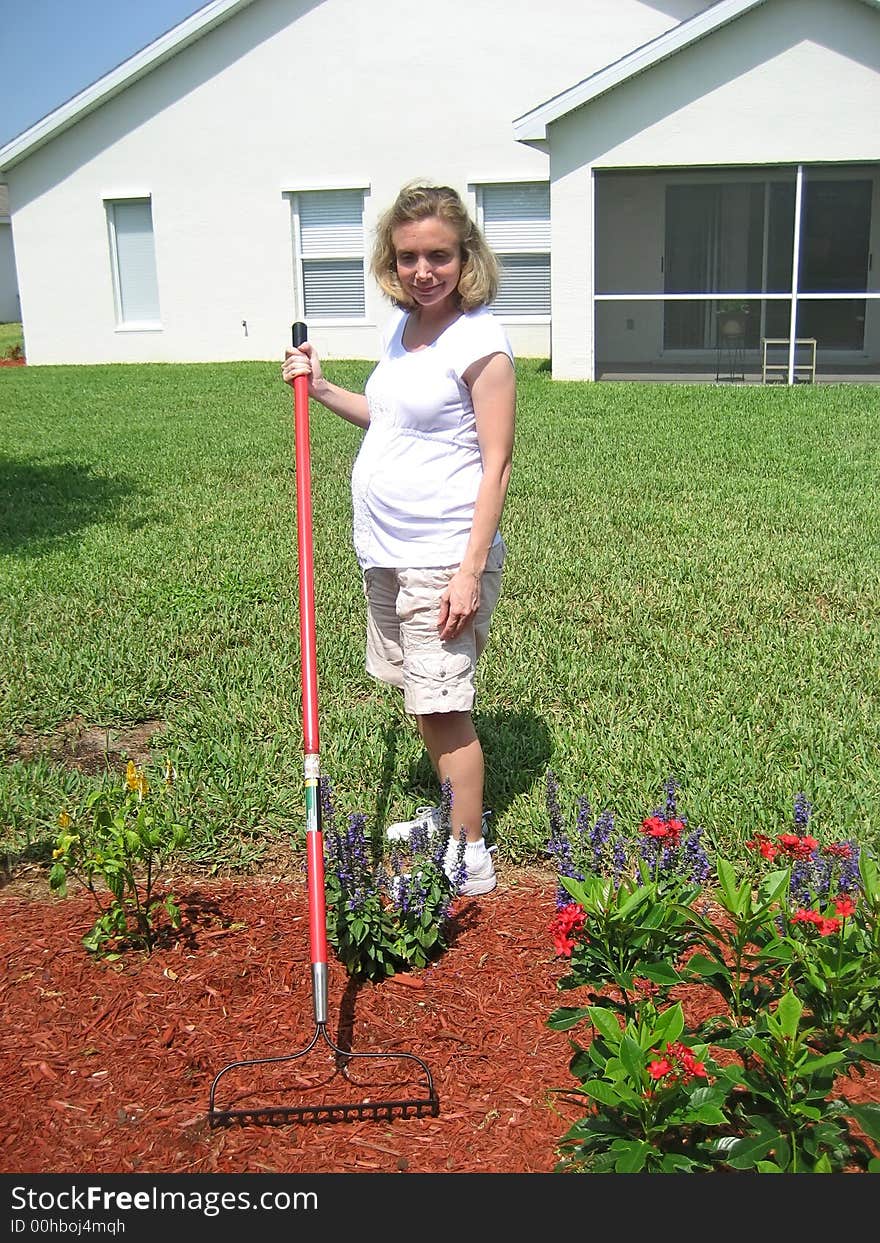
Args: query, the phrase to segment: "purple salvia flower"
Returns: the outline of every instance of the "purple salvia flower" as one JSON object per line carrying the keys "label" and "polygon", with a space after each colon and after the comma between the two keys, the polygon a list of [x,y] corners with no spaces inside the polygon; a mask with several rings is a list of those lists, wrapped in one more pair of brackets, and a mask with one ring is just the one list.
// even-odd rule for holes
{"label": "purple salvia flower", "polygon": [[349,816],[347,830],[343,844],[343,854],[346,864],[347,884],[356,906],[361,905],[368,895],[370,887],[369,882],[371,874],[366,829],[366,818],[363,813],[356,812]]}
{"label": "purple salvia flower", "polygon": [[576,840],[580,848],[588,837],[592,839],[593,830],[591,825],[592,817],[592,810],[589,801],[584,797],[579,797],[577,804],[577,810],[575,830]]}
{"label": "purple salvia flower", "polygon": [[328,861],[335,871],[339,862],[341,850],[335,815],[332,786],[327,777],[319,777],[319,794],[321,810],[321,824],[323,840]]}
{"label": "purple salvia flower", "polygon": [[656,814],[663,815],[666,821],[677,818],[676,813],[677,806],[676,795],[678,788],[678,783],[671,775],[667,780],[665,787],[666,794],[665,807],[663,812],[657,812]]}
{"label": "purple salvia flower", "polygon": [[816,899],[825,900],[831,895],[831,889],[833,866],[831,861],[814,852],[811,856],[810,861],[812,868],[812,886]]}
{"label": "purple salvia flower", "polygon": [[[678,871],[679,851],[677,847],[665,846],[660,852],[658,864],[658,873],[673,875]],[[658,875],[657,879],[661,879]]]}
{"label": "purple salvia flower", "polygon": [[619,888],[623,876],[627,868],[628,864],[625,838],[619,833],[615,833],[612,839],[612,875],[615,889]]}
{"label": "purple salvia flower", "polygon": [[387,890],[395,909],[401,914],[406,914],[408,897],[407,884],[407,879],[404,873],[404,858],[402,852],[396,847],[391,850],[390,861],[391,874],[387,881]]}
{"label": "purple salvia flower", "polygon": [[443,866],[448,844],[451,834],[453,795],[451,781],[447,778],[441,783],[440,796],[440,819],[439,830],[433,839],[430,857],[436,869],[441,870]]}
{"label": "purple salvia flower", "polygon": [[453,803],[453,793],[451,780],[447,777],[441,784],[440,813],[441,829],[445,826],[451,829],[451,815]]}
{"label": "purple salvia flower", "polygon": [[841,862],[837,888],[840,893],[848,894],[858,891],[861,887],[861,878],[859,868],[860,847],[852,840],[845,842],[850,848],[850,857],[845,859]]}
{"label": "purple salvia flower", "polygon": [[[563,815],[558,800],[558,783],[554,772],[548,769],[546,777],[546,802],[550,827],[550,833],[547,845],[547,852],[553,859],[558,877],[583,879],[574,862],[572,845],[566,830]],[[556,905],[558,910],[571,900],[561,883],[556,889]],[[579,832],[584,831],[579,824]],[[583,804],[579,809],[583,812]]]}
{"label": "purple salvia flower", "polygon": [[613,815],[609,810],[605,810],[598,816],[592,829],[589,834],[589,841],[592,854],[593,870],[600,876],[603,872],[603,867],[606,851],[606,844],[614,828]]}
{"label": "purple salvia flower", "polygon": [[466,829],[462,828],[460,832],[458,845],[454,862],[451,872],[451,885],[456,894],[460,892],[467,878],[467,870],[465,860],[465,850],[467,843]]}
{"label": "purple salvia flower", "polygon": [[810,907],[813,901],[811,882],[812,869],[810,860],[796,860],[792,867],[789,885],[789,893],[798,906]]}
{"label": "purple salvia flower", "polygon": [[429,851],[429,833],[427,822],[424,820],[412,829],[410,836],[410,850],[413,855],[422,855]]}
{"label": "purple salvia flower", "polygon": [[801,837],[806,834],[812,811],[812,806],[807,800],[803,793],[799,793],[795,796],[794,803],[794,816],[793,814],[795,832]]}
{"label": "purple salvia flower", "polygon": [[705,883],[711,871],[709,859],[701,841],[703,830],[698,829],[689,835],[684,846],[685,863],[687,874],[692,883],[699,884]]}

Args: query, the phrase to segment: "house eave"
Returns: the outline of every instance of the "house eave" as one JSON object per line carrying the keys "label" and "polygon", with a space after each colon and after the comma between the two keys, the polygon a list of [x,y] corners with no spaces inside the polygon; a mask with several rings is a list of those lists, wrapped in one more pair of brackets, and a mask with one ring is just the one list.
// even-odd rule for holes
{"label": "house eave", "polygon": [[[623,82],[633,78],[734,21],[747,12],[765,4],[768,0],[720,0],[712,6],[647,43],[513,121],[514,139],[526,143],[533,143],[548,139],[548,126],[556,120],[612,90]],[[860,0],[869,7],[880,10],[880,0]]]}
{"label": "house eave", "polygon": [[250,5],[254,0],[213,0],[203,7],[27,129],[0,149],[0,172],[12,168],[37,150],[235,14]]}
{"label": "house eave", "polygon": [[720,0],[716,4],[643,45],[515,120],[513,126],[515,139],[526,142],[547,138],[547,127],[556,120],[612,90],[623,82],[633,78],[740,17],[744,13],[763,5],[768,0]]}

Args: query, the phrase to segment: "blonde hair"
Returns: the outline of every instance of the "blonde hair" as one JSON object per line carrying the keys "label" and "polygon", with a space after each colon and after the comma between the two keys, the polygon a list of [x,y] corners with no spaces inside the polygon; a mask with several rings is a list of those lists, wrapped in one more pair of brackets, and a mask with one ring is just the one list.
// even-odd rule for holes
{"label": "blonde hair", "polygon": [[401,285],[397,272],[395,251],[392,234],[399,226],[429,218],[437,218],[448,224],[457,233],[461,252],[462,267],[457,289],[458,300],[462,310],[468,312],[491,303],[497,294],[499,279],[498,261],[470,216],[459,194],[451,187],[409,183],[403,187],[393,205],[385,211],[378,222],[371,262],[372,274],[384,293],[401,308],[412,309],[416,304]]}

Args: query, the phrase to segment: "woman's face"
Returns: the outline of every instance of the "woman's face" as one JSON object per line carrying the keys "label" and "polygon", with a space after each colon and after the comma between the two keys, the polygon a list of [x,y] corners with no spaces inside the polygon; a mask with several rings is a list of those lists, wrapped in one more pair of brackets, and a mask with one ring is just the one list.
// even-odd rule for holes
{"label": "woman's face", "polygon": [[392,231],[392,241],[395,249],[397,274],[403,289],[418,306],[427,309],[450,308],[454,303],[462,267],[461,248],[457,232],[445,221],[436,217],[429,217],[401,225]]}

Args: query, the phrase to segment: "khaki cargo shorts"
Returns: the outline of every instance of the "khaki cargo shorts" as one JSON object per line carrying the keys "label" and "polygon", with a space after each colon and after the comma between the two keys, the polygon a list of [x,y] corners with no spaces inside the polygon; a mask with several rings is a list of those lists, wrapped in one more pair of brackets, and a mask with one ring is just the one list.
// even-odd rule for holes
{"label": "khaki cargo shorts", "polygon": [[409,569],[371,568],[364,572],[364,590],[368,605],[366,652],[366,669],[372,676],[403,689],[405,710],[414,715],[457,711],[470,712],[474,706],[476,665],[488,638],[491,619],[500,592],[505,546],[502,541],[492,546],[482,577],[480,607],[469,625],[452,641],[441,641],[437,632],[440,598],[458,567]]}

